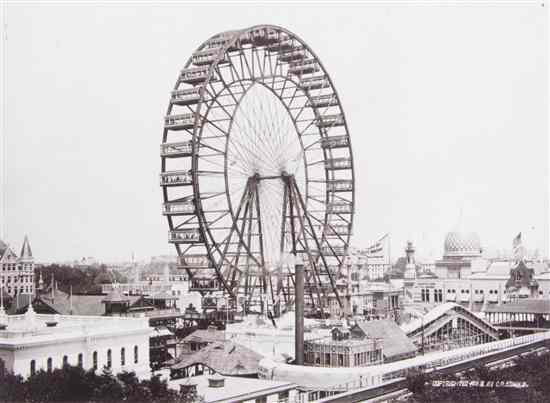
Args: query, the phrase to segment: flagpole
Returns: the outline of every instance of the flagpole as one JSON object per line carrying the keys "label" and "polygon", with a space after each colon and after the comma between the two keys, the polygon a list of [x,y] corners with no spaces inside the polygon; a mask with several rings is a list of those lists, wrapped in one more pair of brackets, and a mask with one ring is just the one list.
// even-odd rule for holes
{"label": "flagpole", "polygon": [[72,297],[72,283],[70,286],[70,294],[69,298],[70,306],[69,314],[71,315],[73,314]]}
{"label": "flagpole", "polygon": [[391,269],[391,235],[392,234],[388,233],[387,241],[388,245],[388,264],[389,268],[388,271],[392,270]]}

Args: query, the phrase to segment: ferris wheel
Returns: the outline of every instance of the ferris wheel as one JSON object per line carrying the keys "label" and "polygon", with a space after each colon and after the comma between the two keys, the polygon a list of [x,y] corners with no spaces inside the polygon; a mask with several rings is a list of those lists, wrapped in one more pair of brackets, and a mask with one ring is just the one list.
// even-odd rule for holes
{"label": "ferris wheel", "polygon": [[270,311],[276,315],[294,302],[294,268],[281,258],[289,254],[298,256],[304,261],[306,306],[321,313],[329,301],[335,301],[342,307],[343,276],[341,272],[351,234],[354,209],[354,181],[352,152],[348,129],[339,97],[327,72],[313,51],[298,37],[285,29],[268,24],[240,30],[223,32],[208,39],[192,54],[181,71],[171,94],[163,130],[160,180],[163,196],[163,212],[169,223],[169,240],[177,249],[180,268],[186,269],[190,277],[190,290],[206,295],[223,295],[231,300],[233,307],[245,313]]}

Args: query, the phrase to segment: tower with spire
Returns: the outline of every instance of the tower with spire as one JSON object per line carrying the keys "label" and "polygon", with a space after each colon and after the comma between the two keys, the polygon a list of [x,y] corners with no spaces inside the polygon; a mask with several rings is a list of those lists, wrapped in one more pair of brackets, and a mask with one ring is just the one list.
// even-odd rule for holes
{"label": "tower with spire", "polygon": [[25,235],[21,250],[20,256],[19,261],[20,259],[20,262],[30,263],[34,263],[34,259],[32,253],[32,252],[29,241],[27,235]]}
{"label": "tower with spire", "polygon": [[413,242],[409,240],[405,249],[406,257],[406,263],[404,277],[406,280],[414,282],[416,278],[416,270],[415,253],[415,249],[413,245]]}

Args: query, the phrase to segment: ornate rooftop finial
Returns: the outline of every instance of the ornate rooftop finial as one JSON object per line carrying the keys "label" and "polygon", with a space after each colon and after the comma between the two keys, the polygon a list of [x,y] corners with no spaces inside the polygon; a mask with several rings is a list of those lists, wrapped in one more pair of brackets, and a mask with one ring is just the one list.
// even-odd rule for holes
{"label": "ornate rooftop finial", "polygon": [[33,308],[32,303],[32,301],[30,301],[28,307],[27,311],[25,312],[25,316],[28,317],[33,317],[37,314],[36,313]]}
{"label": "ornate rooftop finial", "polygon": [[21,259],[33,259],[32,252],[29,241],[27,235],[25,235],[21,251],[20,256]]}

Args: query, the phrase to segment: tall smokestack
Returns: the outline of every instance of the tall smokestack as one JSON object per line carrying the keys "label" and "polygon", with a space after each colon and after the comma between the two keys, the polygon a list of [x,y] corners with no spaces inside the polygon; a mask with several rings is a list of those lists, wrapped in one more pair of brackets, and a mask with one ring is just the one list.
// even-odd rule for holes
{"label": "tall smokestack", "polygon": [[295,365],[304,365],[304,265],[301,259],[297,257],[294,263],[295,267]]}

